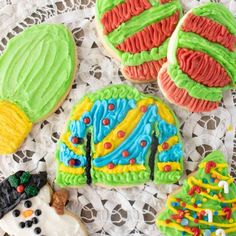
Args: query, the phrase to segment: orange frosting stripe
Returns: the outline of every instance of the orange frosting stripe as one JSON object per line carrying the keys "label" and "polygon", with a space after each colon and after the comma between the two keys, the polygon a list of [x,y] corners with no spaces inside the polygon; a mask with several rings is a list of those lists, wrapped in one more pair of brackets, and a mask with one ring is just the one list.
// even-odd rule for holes
{"label": "orange frosting stripe", "polygon": [[181,106],[187,107],[189,110],[193,112],[210,111],[217,108],[219,104],[218,102],[213,102],[205,100],[193,98],[188,94],[187,90],[180,88],[177,87],[171,79],[168,73],[166,68],[161,71],[161,73],[159,77],[159,85],[162,89],[162,90],[171,102],[172,102]]}
{"label": "orange frosting stripe", "polygon": [[155,61],[146,62],[140,65],[136,66],[125,66],[123,70],[124,74],[132,80],[139,81],[145,81],[156,80],[158,73],[162,66],[167,60],[166,58],[162,58],[161,60]]}
{"label": "orange frosting stripe", "polygon": [[127,21],[134,16],[136,16],[148,9],[152,7],[148,0],[127,0],[123,3],[119,4],[111,10],[107,12],[102,16],[101,21],[104,27],[104,34],[107,34],[111,32],[115,29],[117,28],[123,23]]}
{"label": "orange frosting stripe", "polygon": [[227,48],[231,51],[234,51],[236,42],[236,37],[230,33],[226,27],[206,17],[201,16],[197,16],[191,13],[190,13],[185,20],[183,25],[182,26],[182,30],[186,32],[192,32],[198,34],[203,37],[214,43],[218,43]]}
{"label": "orange frosting stripe", "polygon": [[179,18],[179,12],[176,12],[171,16],[161,20],[161,21],[148,26],[141,31],[135,34],[128,38],[122,43],[116,46],[116,48],[124,52],[135,53],[140,53],[141,51],[145,51],[150,50],[155,47],[159,47],[168,37],[170,37],[174,30],[178,22]]}
{"label": "orange frosting stripe", "polygon": [[194,80],[200,83],[209,87],[223,87],[231,83],[231,80],[224,68],[213,58],[206,54],[202,52],[190,50],[185,48],[181,48],[177,50],[177,55],[178,63],[180,66],[181,70]]}

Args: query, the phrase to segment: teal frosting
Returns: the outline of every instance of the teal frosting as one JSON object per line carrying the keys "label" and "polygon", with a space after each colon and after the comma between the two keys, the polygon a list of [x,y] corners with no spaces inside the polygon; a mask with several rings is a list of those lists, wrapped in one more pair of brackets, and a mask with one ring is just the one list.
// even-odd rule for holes
{"label": "teal frosting", "polygon": [[183,148],[181,143],[180,145],[179,143],[173,146],[168,150],[164,152],[161,152],[159,155],[159,161],[162,162],[177,162],[181,159],[183,155],[182,148]]}
{"label": "teal frosting", "polygon": [[166,141],[171,137],[177,134],[178,132],[177,128],[176,127],[176,126],[166,123],[164,120],[160,120],[158,124],[159,135],[158,139],[160,144],[164,143]]}

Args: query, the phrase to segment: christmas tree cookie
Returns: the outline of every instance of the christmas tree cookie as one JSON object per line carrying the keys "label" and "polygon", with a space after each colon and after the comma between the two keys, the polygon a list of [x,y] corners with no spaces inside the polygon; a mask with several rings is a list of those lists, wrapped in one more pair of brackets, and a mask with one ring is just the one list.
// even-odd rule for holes
{"label": "christmas tree cookie", "polygon": [[161,232],[168,236],[180,236],[184,235],[205,236],[236,236],[236,188],[233,177],[229,176],[228,165],[223,154],[219,151],[215,151],[207,156],[199,165],[198,171],[189,176],[181,188],[168,197],[166,209],[160,213],[157,219],[157,225]]}
{"label": "christmas tree cookie", "polygon": [[96,14],[97,26],[100,37],[108,52],[122,64],[122,72],[125,77],[130,80],[137,83],[144,83],[156,80],[159,71],[161,67],[166,61],[169,39],[175,28],[181,16],[181,5],[179,0],[98,0],[96,2]]}
{"label": "christmas tree cookie", "polygon": [[52,190],[47,183],[47,172],[41,171],[35,175],[24,171],[18,171],[0,183],[0,228],[10,235],[23,236],[43,235],[52,236],[86,236],[87,234],[83,225],[77,217],[64,209],[66,203],[68,198],[68,192],[65,190],[60,190],[52,194]]}
{"label": "christmas tree cookie", "polygon": [[71,33],[64,25],[48,24],[41,24],[26,29],[21,33],[13,38],[9,41],[5,50],[0,58],[0,154],[7,154],[15,152],[21,145],[31,130],[33,124],[49,116],[63,101],[70,89],[75,76],[76,66],[77,62],[76,55],[76,47]]}
{"label": "christmas tree cookie", "polygon": [[163,67],[158,76],[158,80],[159,86],[164,94],[171,102],[194,112],[202,112],[210,111],[217,108],[223,96],[224,91],[235,87],[236,79],[236,21],[234,17],[222,4],[216,3],[208,3],[193,9],[184,16],[179,23],[175,31],[171,37],[168,50],[168,63]]}
{"label": "christmas tree cookie", "polygon": [[64,133],[60,138],[56,154],[57,166],[57,183],[62,186],[78,186],[91,182],[97,184],[111,186],[130,186],[143,183],[154,179],[154,183],[172,183],[177,181],[181,176],[183,169],[183,155],[181,139],[178,128],[178,122],[172,111],[160,100],[156,97],[145,95],[133,88],[125,85],[114,85],[103,89],[95,93],[84,96],[80,102],[74,107]]}

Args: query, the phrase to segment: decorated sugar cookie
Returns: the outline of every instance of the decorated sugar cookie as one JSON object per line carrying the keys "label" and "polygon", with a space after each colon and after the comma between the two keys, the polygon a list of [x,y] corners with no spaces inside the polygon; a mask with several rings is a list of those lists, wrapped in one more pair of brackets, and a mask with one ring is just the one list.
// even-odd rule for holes
{"label": "decorated sugar cookie", "polygon": [[166,61],[167,49],[169,38],[173,32],[181,16],[181,6],[179,0],[104,0],[96,0],[96,9],[97,27],[101,38],[108,51],[114,57],[121,62],[123,75],[128,79],[138,83],[144,83],[156,80],[159,71],[161,67]]}
{"label": "decorated sugar cookie", "polygon": [[164,235],[169,236],[180,236],[184,235],[205,236],[236,236],[236,188],[233,177],[229,176],[228,166],[223,154],[219,151],[215,151],[201,161],[198,171],[188,177],[181,188],[168,197],[167,202],[166,209],[160,213],[157,219],[157,226]]}
{"label": "decorated sugar cookie", "polygon": [[66,27],[62,25],[51,25],[43,24],[41,25],[36,25],[26,30],[10,40],[3,54],[0,58],[0,146],[0,154],[6,154],[14,152],[18,149],[31,130],[33,124],[45,118],[56,109],[66,96],[74,79],[76,67],[76,49],[73,37]]}
{"label": "decorated sugar cookie", "polygon": [[183,155],[181,139],[178,128],[178,122],[172,111],[160,100],[156,97],[145,95],[133,88],[125,85],[114,85],[105,88],[95,93],[86,95],[82,99],[74,108],[67,124],[65,132],[61,135],[56,153],[57,167],[57,175],[56,182],[62,186],[79,186],[88,183],[111,186],[131,186],[149,181],[154,179],[154,183],[172,183],[178,181],[183,171]]}
{"label": "decorated sugar cookie", "polygon": [[171,38],[168,50],[168,62],[159,73],[158,82],[161,89],[167,98],[173,103],[186,108],[191,111],[198,112],[210,111],[217,108],[222,98],[223,91],[234,87],[236,80],[236,21],[234,17],[223,5],[215,3],[209,3],[190,10],[181,20],[174,33]]}
{"label": "decorated sugar cookie", "polygon": [[[6,232],[11,235],[22,236],[44,235],[53,236],[86,236],[87,234],[81,222],[71,213],[64,211],[64,207],[67,200],[68,194],[64,189],[57,192],[52,196],[52,191],[47,183],[47,176],[46,172],[41,172],[37,174],[30,174],[29,172],[19,171],[2,182],[0,184],[0,213],[1,217],[0,222],[0,227]],[[49,206],[51,202],[52,206]]]}

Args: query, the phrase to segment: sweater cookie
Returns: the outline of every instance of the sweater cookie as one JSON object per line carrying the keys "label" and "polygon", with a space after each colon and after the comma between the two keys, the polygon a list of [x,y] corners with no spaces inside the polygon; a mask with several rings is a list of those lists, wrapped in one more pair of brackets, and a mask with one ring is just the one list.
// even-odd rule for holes
{"label": "sweater cookie", "polygon": [[171,38],[168,50],[168,62],[159,73],[158,80],[159,85],[162,91],[169,100],[173,103],[188,109],[193,112],[206,112],[217,108],[222,98],[222,92],[235,87],[236,77],[236,21],[234,17],[223,5],[215,3],[209,3],[193,9],[182,18]]}
{"label": "sweater cookie", "polygon": [[95,93],[87,95],[74,107],[64,133],[60,138],[56,154],[57,166],[57,175],[56,182],[62,186],[78,186],[91,182],[95,184],[111,186],[130,186],[147,182],[151,179],[156,183],[175,183],[180,177],[183,170],[183,156],[182,145],[178,127],[178,121],[173,113],[162,101],[157,98],[142,94],[135,89],[125,85],[115,85],[103,89]]}
{"label": "sweater cookie", "polygon": [[10,235],[23,236],[43,235],[54,236],[86,236],[87,234],[85,228],[77,217],[71,213],[64,210],[64,207],[67,201],[68,193],[64,190],[60,190],[52,195],[52,191],[47,182],[47,172],[40,172],[37,174],[31,174],[28,172],[18,171],[0,183],[0,228]]}
{"label": "sweater cookie", "polygon": [[145,83],[156,80],[159,71],[161,67],[166,61],[167,49],[169,38],[177,25],[182,13],[181,5],[179,0],[98,0],[96,2],[96,17],[98,30],[101,39],[108,52],[122,64],[122,72],[125,77],[130,80],[137,83]]}
{"label": "sweater cookie", "polygon": [[236,188],[233,177],[229,176],[228,165],[223,154],[219,151],[215,151],[202,160],[202,161],[199,165],[199,170],[188,177],[181,188],[169,196],[167,200],[166,209],[161,212],[157,218],[157,226],[164,235],[169,236],[192,236],[236,236]]}
{"label": "sweater cookie", "polygon": [[10,40],[3,54],[0,58],[0,150],[0,154],[7,154],[15,152],[21,145],[31,130],[33,124],[45,118],[55,111],[64,99],[70,89],[75,76],[76,64],[76,48],[72,35],[64,25],[56,25],[42,24],[28,28],[24,31]]}

